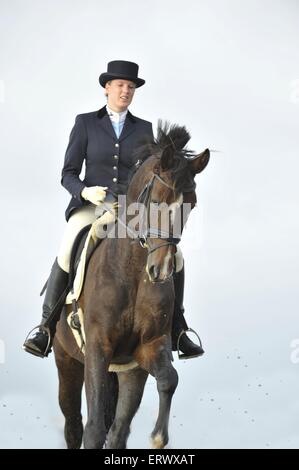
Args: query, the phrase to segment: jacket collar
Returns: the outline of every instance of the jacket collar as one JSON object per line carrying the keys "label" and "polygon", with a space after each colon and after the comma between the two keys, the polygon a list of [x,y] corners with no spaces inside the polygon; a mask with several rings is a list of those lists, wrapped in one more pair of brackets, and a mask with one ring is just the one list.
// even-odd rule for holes
{"label": "jacket collar", "polygon": [[106,106],[102,107],[97,113],[98,122],[111,137],[116,141],[121,141],[134,131],[136,127],[135,125],[137,121],[135,117],[131,114],[129,110],[128,110],[125,121],[123,129],[118,140],[115,133],[110,119],[107,112]]}
{"label": "jacket collar", "polygon": [[[106,105],[100,109],[97,113],[97,117],[100,119],[101,119],[106,115],[108,115]],[[132,115],[130,111],[128,109],[127,116],[125,117],[129,117],[132,122],[136,122],[136,118]]]}

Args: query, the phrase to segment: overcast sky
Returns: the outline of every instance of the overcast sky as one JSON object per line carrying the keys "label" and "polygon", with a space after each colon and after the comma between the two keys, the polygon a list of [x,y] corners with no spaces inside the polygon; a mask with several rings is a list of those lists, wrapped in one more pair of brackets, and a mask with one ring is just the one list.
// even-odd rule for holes
{"label": "overcast sky", "polygon": [[[130,109],[133,114],[153,122],[155,129],[159,118],[187,126],[192,135],[190,148],[200,151],[207,147],[222,151],[212,155],[209,165],[197,179],[198,207],[192,212],[182,244],[186,268],[186,318],[200,334],[206,354],[201,358],[183,362],[174,359],[181,380],[173,401],[170,424],[170,448],[295,448],[299,446],[298,418],[299,402],[298,240],[299,106],[299,3],[295,0],[152,0],[143,2],[135,0],[105,2],[93,0],[0,0],[0,149],[2,178],[0,189],[2,220],[0,358],[0,448],[64,448],[63,419],[57,402],[57,379],[53,355],[45,361],[22,352],[21,347],[27,331],[40,321],[41,301],[38,295],[56,255],[65,224],[64,212],[70,196],[60,185],[60,174],[69,134],[77,114],[97,110],[105,104],[103,89],[98,85],[98,75],[105,71],[108,60],[123,59],[140,63],[139,76],[147,81],[145,86],[137,90]],[[149,379],[141,406],[133,424],[129,447],[147,447],[157,411],[158,399],[154,379]]]}

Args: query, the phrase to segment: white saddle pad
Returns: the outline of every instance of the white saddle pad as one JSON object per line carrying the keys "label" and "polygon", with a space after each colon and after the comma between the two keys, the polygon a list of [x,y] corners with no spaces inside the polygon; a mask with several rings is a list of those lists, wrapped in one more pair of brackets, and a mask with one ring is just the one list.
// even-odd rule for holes
{"label": "white saddle pad", "polygon": [[81,254],[74,281],[73,288],[73,293],[69,292],[65,302],[67,304],[71,304],[73,299],[78,300],[80,296],[83,284],[85,272],[87,254],[93,249],[98,242],[98,238],[96,235],[96,227],[97,219],[92,225],[88,234]]}

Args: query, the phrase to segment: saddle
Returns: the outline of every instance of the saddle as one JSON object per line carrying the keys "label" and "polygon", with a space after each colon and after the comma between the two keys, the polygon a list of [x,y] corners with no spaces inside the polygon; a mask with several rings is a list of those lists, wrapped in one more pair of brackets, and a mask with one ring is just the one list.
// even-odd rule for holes
{"label": "saddle", "polygon": [[[66,298],[65,304],[71,304],[74,300],[78,300],[80,296],[84,282],[85,275],[88,264],[93,253],[105,237],[106,239],[107,231],[103,229],[115,223],[114,215],[106,210],[97,213],[97,209],[95,213],[97,218],[93,223],[86,226],[79,232],[75,240],[72,248],[70,264],[69,283],[70,291]],[[111,198],[107,197],[107,202],[111,202]],[[115,200],[112,197],[112,202]]]}
{"label": "saddle", "polygon": [[100,219],[98,219],[92,224],[90,224],[82,229],[78,234],[73,245],[70,263],[69,286],[69,291],[66,297],[65,306],[72,304],[72,312],[67,317],[67,321],[75,337],[77,343],[81,351],[84,353],[85,339],[83,317],[83,311],[78,305],[78,301],[83,287],[86,271],[92,255],[103,239],[98,237],[97,230],[100,223],[101,225]]}
{"label": "saddle", "polygon": [[79,298],[81,293],[88,264],[93,253],[97,247],[101,243],[102,239],[97,237],[95,232],[95,228],[97,221],[83,228],[78,234],[75,240],[72,250],[70,265],[69,283],[70,291],[66,298],[65,304],[71,304],[75,298],[76,302]]}

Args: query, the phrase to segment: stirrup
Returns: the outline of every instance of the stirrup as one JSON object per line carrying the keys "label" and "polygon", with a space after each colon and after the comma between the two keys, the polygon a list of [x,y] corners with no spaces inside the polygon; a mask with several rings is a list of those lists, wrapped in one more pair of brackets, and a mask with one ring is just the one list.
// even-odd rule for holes
{"label": "stirrup", "polygon": [[180,345],[180,340],[183,334],[190,332],[195,334],[199,342],[199,346],[203,349],[201,340],[199,336],[196,332],[196,331],[191,328],[187,328],[186,330],[182,330],[179,335],[178,338],[177,343],[177,347],[178,359],[180,360],[184,359],[183,360],[191,359],[195,357],[198,357],[199,355],[190,356],[186,356],[184,353],[180,353],[179,347]]}
{"label": "stirrup", "polygon": [[[43,326],[45,325],[40,324],[30,330],[26,337],[22,347],[22,349],[38,357],[39,357],[43,358],[48,356],[51,342],[51,335],[49,327]],[[44,353],[38,353],[37,351],[26,346],[26,343],[31,334],[31,333],[36,330],[42,330],[46,332],[48,336],[48,343]]]}

